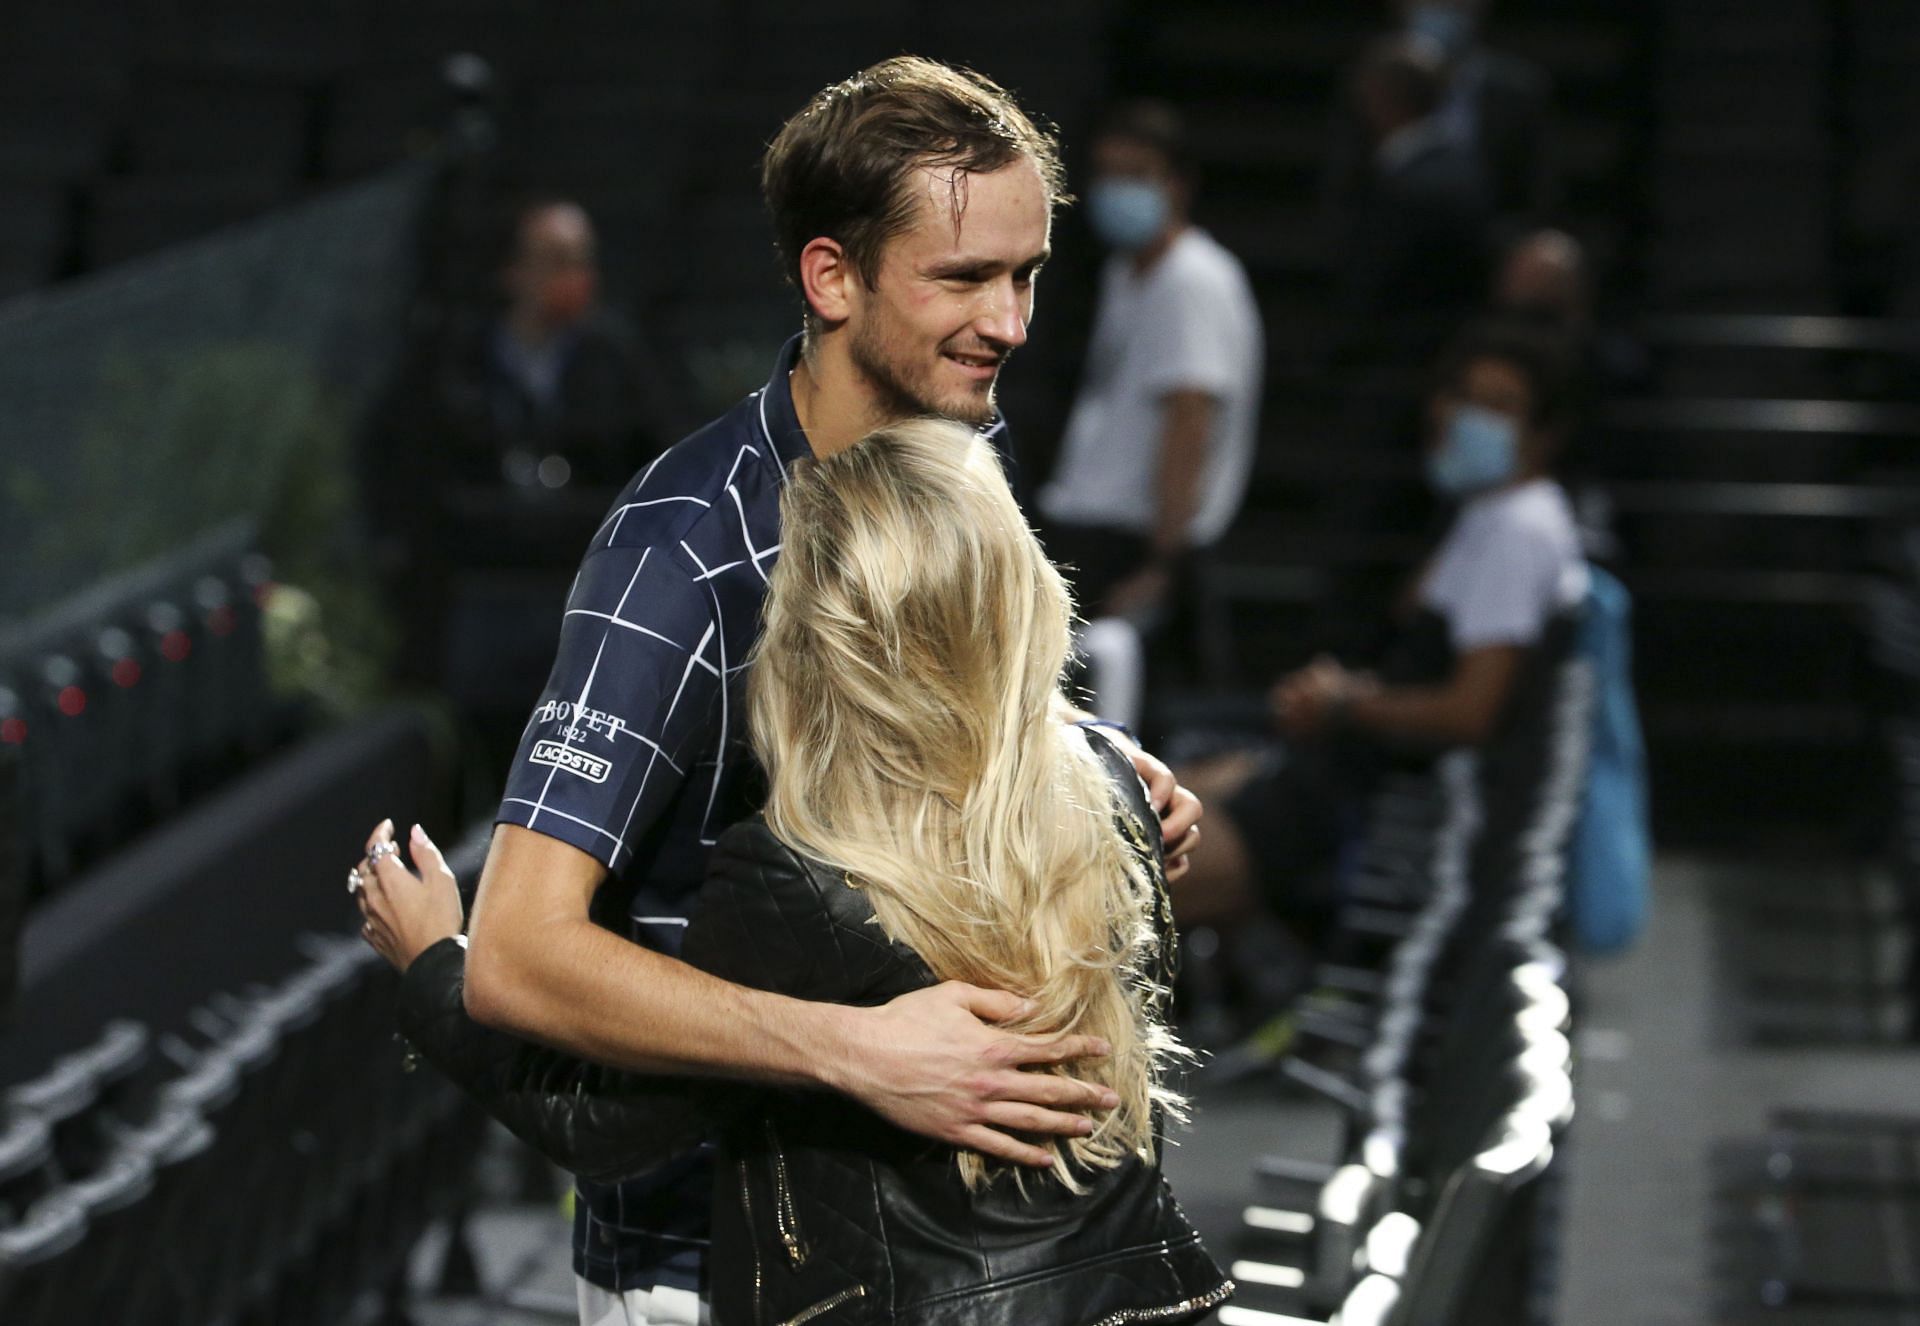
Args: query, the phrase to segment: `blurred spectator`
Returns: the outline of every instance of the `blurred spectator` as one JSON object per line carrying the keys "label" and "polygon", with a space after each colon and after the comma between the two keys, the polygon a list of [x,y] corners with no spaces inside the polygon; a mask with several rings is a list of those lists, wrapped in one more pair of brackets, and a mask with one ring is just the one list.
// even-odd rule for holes
{"label": "blurred spectator", "polygon": [[1085,370],[1067,423],[1058,467],[1039,497],[1051,557],[1071,566],[1082,615],[1153,619],[1171,607],[1189,554],[1215,543],[1239,510],[1252,462],[1263,362],[1263,332],[1247,276],[1239,260],[1188,219],[1195,183],[1180,118],[1164,103],[1134,102],[1116,108],[1095,135],[1087,200],[1089,224],[1112,253],[1104,269]]}
{"label": "blurred spectator", "polygon": [[1592,290],[1585,253],[1578,241],[1561,230],[1540,230],[1523,236],[1508,248],[1495,277],[1493,300],[1496,309],[1518,315],[1535,316],[1574,332],[1584,332],[1592,322]]}
{"label": "blurred spectator", "polygon": [[[516,210],[498,274],[497,305],[480,315],[455,313],[413,352],[369,428],[365,464],[368,504],[404,629],[403,668],[409,678],[449,688],[468,708],[497,708],[517,728],[529,697],[537,693],[553,645],[542,630],[557,620],[572,569],[614,490],[660,450],[665,393],[625,322],[600,303],[595,228],[580,205],[544,199]],[[445,671],[449,657],[485,659],[475,676],[453,677]],[[449,650],[449,636],[488,639],[485,650]],[[506,618],[540,623],[540,629],[500,633]],[[503,654],[508,636],[525,647]]]}
{"label": "blurred spectator", "polygon": [[1552,86],[1546,71],[1523,58],[1490,50],[1479,39],[1488,0],[1396,0],[1404,31],[1436,42],[1446,59],[1446,88],[1439,114],[1446,133],[1477,150],[1485,167],[1494,209],[1501,218],[1515,222],[1538,221],[1550,212],[1556,201],[1557,180],[1552,141]]}
{"label": "blurred spectator", "polygon": [[1533,324],[1562,340],[1576,370],[1574,410],[1557,470],[1571,494],[1583,545],[1590,557],[1606,562],[1619,554],[1610,500],[1604,487],[1603,449],[1595,431],[1600,401],[1645,390],[1652,377],[1651,359],[1645,347],[1629,333],[1602,324],[1595,316],[1592,277],[1584,248],[1571,234],[1551,229],[1527,233],[1508,248],[1495,273],[1490,307],[1497,316]]}
{"label": "blurred spectator", "polygon": [[1497,267],[1492,288],[1492,311],[1498,315],[1534,321],[1563,338],[1578,360],[1584,385],[1600,397],[1642,389],[1650,372],[1646,350],[1630,336],[1602,325],[1595,315],[1593,281],[1585,249],[1577,239],[1561,230],[1545,229],[1527,233],[1509,246]]}
{"label": "blurred spectator", "polygon": [[1527,325],[1491,324],[1469,329],[1449,352],[1431,408],[1425,470],[1440,497],[1460,504],[1450,526],[1411,590],[1392,645],[1378,671],[1354,671],[1326,657],[1276,683],[1269,700],[1274,719],[1288,741],[1283,754],[1234,755],[1180,773],[1183,780],[1211,804],[1207,844],[1175,899],[1185,922],[1222,924],[1265,904],[1309,932],[1334,903],[1332,869],[1369,786],[1384,768],[1407,762],[1423,764],[1448,747],[1484,744],[1500,730],[1524,664],[1558,614],[1582,600],[1587,570],[1566,495],[1551,474],[1572,402],[1566,354],[1554,339]]}
{"label": "blurred spectator", "polygon": [[1445,63],[1438,43],[1418,37],[1385,37],[1370,47],[1354,73],[1350,92],[1366,136],[1369,163],[1338,218],[1335,275],[1343,346],[1365,358],[1425,361],[1449,324],[1478,306],[1486,288],[1491,209],[1484,169],[1478,155],[1449,130],[1441,114],[1445,92]]}
{"label": "blurred spectator", "polygon": [[441,479],[557,489],[571,482],[618,485],[658,450],[665,431],[656,420],[662,404],[657,382],[627,326],[599,302],[595,228],[585,211],[572,201],[546,200],[523,207],[514,219],[510,250],[498,274],[504,305],[487,318],[459,318],[405,371],[395,407],[404,416],[419,463]]}

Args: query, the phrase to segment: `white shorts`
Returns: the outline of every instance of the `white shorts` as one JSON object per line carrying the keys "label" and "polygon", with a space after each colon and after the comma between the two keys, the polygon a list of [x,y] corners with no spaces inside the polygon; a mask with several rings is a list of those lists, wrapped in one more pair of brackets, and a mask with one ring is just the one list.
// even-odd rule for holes
{"label": "white shorts", "polygon": [[708,1306],[692,1291],[668,1287],[643,1288],[616,1293],[592,1284],[583,1278],[576,1277],[580,1326],[709,1326]]}

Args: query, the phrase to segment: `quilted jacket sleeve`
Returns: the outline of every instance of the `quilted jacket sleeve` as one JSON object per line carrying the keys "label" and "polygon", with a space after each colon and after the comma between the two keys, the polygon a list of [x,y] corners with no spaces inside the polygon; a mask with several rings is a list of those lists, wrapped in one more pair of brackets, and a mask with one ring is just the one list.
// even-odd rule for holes
{"label": "quilted jacket sleeve", "polygon": [[806,861],[777,839],[756,819],[738,824],[721,836],[681,951],[688,962],[732,982],[808,1000],[861,1004],[879,1003],[934,980],[913,951],[889,941],[876,922],[866,896],[824,866]]}
{"label": "quilted jacket sleeve", "polygon": [[[755,1089],[712,1080],[620,1071],[476,1024],[464,1013],[464,949],[450,938],[420,954],[402,980],[398,1013],[402,1031],[420,1054],[477,1100],[489,1113],[554,1162],[580,1176],[609,1182],[660,1164],[725,1124],[756,1100]],[[721,837],[683,947],[685,960],[728,980],[802,998],[877,1003],[932,980],[911,952],[890,944],[873,924],[864,896],[784,848],[756,819],[736,826]]]}
{"label": "quilted jacket sleeve", "polygon": [[705,1138],[752,1099],[752,1089],[709,1080],[627,1072],[602,1065],[477,1024],[464,1010],[464,948],[448,938],[417,956],[402,980],[397,1013],[401,1031],[419,1053],[512,1132],[553,1162],[581,1177],[606,1182],[635,1175],[668,1160]]}

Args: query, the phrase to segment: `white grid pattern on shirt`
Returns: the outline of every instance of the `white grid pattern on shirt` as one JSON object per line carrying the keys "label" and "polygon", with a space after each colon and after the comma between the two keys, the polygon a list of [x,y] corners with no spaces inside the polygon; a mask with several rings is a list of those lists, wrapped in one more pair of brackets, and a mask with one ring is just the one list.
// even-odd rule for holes
{"label": "white grid pattern on shirt", "polygon": [[[715,637],[715,625],[710,622],[697,647],[689,656],[673,698],[669,705],[663,726],[670,721],[685,691],[686,684],[696,664],[710,671],[716,671],[704,657],[707,646]],[[621,832],[615,839],[617,845],[616,852],[625,850],[625,842],[655,766],[651,756],[624,821]],[[655,754],[665,758],[656,745]],[[678,766],[673,766],[678,773]]]}
{"label": "white grid pattern on shirt", "polygon": [[[718,840],[712,822],[712,816],[726,766],[725,755],[730,733],[730,718],[728,688],[723,684],[720,689],[721,707],[720,730],[716,747],[717,757],[706,809],[703,815],[700,842],[702,846],[713,846]],[[711,585],[712,578],[727,567],[710,571],[690,546],[683,540],[680,546],[701,570],[700,580],[707,581],[714,608],[714,624],[718,629],[713,637],[717,642],[720,674],[725,675],[727,671],[724,615],[717,592]]]}
{"label": "white grid pattern on shirt", "polygon": [[[620,614],[626,607],[626,602],[634,596],[634,589],[654,549],[642,549],[632,575],[626,582],[626,587],[611,612],[590,612],[584,608],[568,608],[567,616],[594,616],[607,619],[607,629],[601,633],[601,640],[593,655],[593,665],[588,671],[588,678],[580,689],[580,699],[574,701],[574,713],[584,709],[593,690],[593,677],[599,676],[599,665],[607,649],[607,640],[612,634],[612,627],[621,626],[648,635],[677,649],[686,648],[656,631],[624,619]],[[559,768],[551,768],[540,787],[540,796],[533,801],[523,796],[503,796],[502,801],[517,806],[532,806],[532,814],[526,818],[526,828],[533,829],[539,825],[541,816],[555,816],[590,830],[604,839],[611,839],[614,848],[612,855],[617,863],[626,848],[626,827],[632,827],[634,812],[639,806],[639,795],[635,798],[626,818],[626,825],[618,835],[607,833],[607,829],[579,816],[572,816],[547,804],[547,793],[553,792],[553,779],[559,775]],[[652,772],[654,760],[664,760],[675,773],[685,773],[660,746],[658,742],[629,728],[621,730],[652,749],[654,753],[647,757],[647,771]],[[707,639],[712,633],[712,626],[707,626],[707,637],[701,637],[701,646],[687,654],[687,666],[691,667],[696,661],[717,677],[721,672],[701,656],[707,647]],[[572,745],[572,738],[563,734],[560,744],[571,750],[578,750],[578,746]],[[667,708],[665,717],[672,721],[672,708]],[[680,687],[685,690],[685,674],[681,674]],[[673,702],[680,703],[680,693],[676,691]],[[641,777],[641,794],[645,789],[645,777]],[[648,478],[644,473],[639,482],[644,485]],[[646,474],[653,474],[653,466],[649,466]]]}

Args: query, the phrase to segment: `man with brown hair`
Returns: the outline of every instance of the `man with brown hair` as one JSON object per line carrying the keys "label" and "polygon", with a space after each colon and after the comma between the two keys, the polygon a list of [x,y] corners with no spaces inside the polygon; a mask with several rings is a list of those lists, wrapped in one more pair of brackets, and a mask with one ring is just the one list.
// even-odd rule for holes
{"label": "man with brown hair", "polygon": [[[1023,1011],[1016,996],[950,982],[871,1009],[799,1002],[720,981],[671,958],[718,833],[755,807],[742,689],[771,559],[779,553],[779,492],[791,464],[841,450],[878,425],[916,414],[945,414],[997,434],[994,388],[1000,366],[1024,342],[1061,177],[1056,145],[991,81],[920,58],[890,59],[819,93],[781,131],[767,152],[762,182],[788,275],[805,302],[805,329],[782,349],[766,387],[671,449],[629,484],[591,543],[569,601],[558,659],[516,755],[471,920],[464,1001],[475,1020],[618,1066],[840,1090],[903,1128],[1017,1163],[1044,1165],[1049,1154],[1016,1134],[1089,1132],[1086,1110],[1112,1107],[1112,1093],[1068,1078],[1019,1070],[1106,1052],[1084,1035],[1014,1035],[990,1025]],[[581,1183],[574,1240],[582,1319],[594,1325],[694,1321],[712,1180],[697,1154],[617,1187]],[[1159,761],[1135,751],[1176,859],[1194,845],[1199,806]],[[407,959],[443,935],[388,936]]]}

